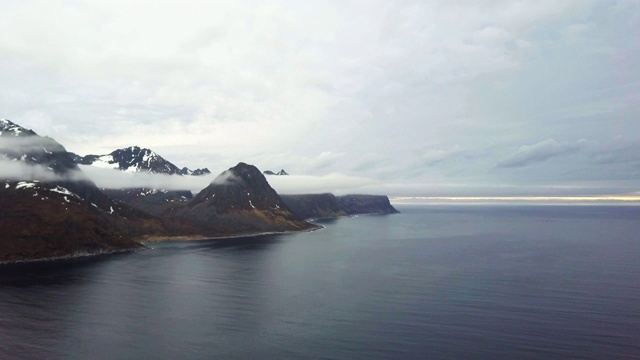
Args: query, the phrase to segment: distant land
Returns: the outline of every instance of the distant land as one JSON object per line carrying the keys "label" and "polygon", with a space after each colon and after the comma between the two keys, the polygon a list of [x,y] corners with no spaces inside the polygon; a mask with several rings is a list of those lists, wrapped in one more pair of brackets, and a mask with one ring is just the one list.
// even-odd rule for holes
{"label": "distant land", "polygon": [[282,169],[278,172],[274,172],[270,170],[267,170],[263,172],[263,174],[268,175],[276,175],[280,176],[285,175],[290,175],[283,169]]}
{"label": "distant land", "polygon": [[[386,196],[362,195],[305,194],[280,196],[269,184],[263,173],[254,166],[241,162],[218,175],[210,184],[195,195],[191,191],[139,188],[101,189],[79,168],[78,164],[110,168],[116,171],[142,172],[175,176],[199,176],[211,174],[207,168],[192,170],[186,167],[180,168],[151,150],[136,146],[115,150],[109,154],[80,156],[69,152],[59,143],[48,137],[44,137],[7,119],[0,119],[0,160],[3,169],[0,192],[0,263],[40,260],[94,255],[142,249],[147,241],[205,239],[298,231],[309,231],[321,228],[305,219],[367,214],[386,214],[397,213]],[[265,171],[268,175],[288,175],[282,170],[277,173]]]}

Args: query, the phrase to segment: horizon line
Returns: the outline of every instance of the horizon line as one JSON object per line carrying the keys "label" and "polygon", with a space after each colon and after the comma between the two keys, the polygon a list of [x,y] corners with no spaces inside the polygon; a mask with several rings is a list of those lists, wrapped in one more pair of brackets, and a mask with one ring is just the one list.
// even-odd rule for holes
{"label": "horizon line", "polygon": [[640,202],[640,195],[601,195],[599,196],[390,196],[389,198],[391,203],[404,203],[435,202],[516,202],[548,202],[581,203],[616,202],[623,202],[627,203],[634,202]]}

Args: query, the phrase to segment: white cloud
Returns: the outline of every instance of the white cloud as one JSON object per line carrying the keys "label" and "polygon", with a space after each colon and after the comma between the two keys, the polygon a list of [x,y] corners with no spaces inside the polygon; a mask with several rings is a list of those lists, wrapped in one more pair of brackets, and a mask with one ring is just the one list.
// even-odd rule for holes
{"label": "white cloud", "polygon": [[547,140],[531,145],[523,145],[515,152],[510,155],[499,163],[498,166],[503,167],[522,167],[537,163],[546,161],[546,160],[575,152],[579,151],[586,143],[586,141],[580,141],[573,143],[560,143],[553,139],[547,139]]}
{"label": "white cloud", "polygon": [[[399,176],[414,183],[429,181],[489,182],[510,181],[522,184],[520,176],[534,162],[576,168],[591,162],[563,146],[582,138],[601,144],[616,136],[640,132],[637,104],[640,79],[640,47],[634,37],[640,5],[636,2],[561,1],[401,1],[303,2],[287,0],[237,2],[213,1],[115,1],[55,3],[35,0],[0,3],[0,93],[5,117],[50,136],[78,154],[107,153],[115,149],[135,145],[151,148],[175,163],[193,167],[225,168],[240,161],[316,176],[335,173],[387,181]],[[633,178],[632,173],[611,164],[590,170],[594,177],[615,180],[621,174]],[[519,149],[522,144],[535,144],[542,139],[556,139],[557,143]]]}
{"label": "white cloud", "polygon": [[196,193],[206,187],[214,179],[214,175],[204,176],[183,176],[159,174],[147,173],[134,173],[97,167],[88,165],[80,165],[81,170],[100,188],[111,189],[134,188],[145,188],[169,190],[189,190]]}
{"label": "white cloud", "polygon": [[339,195],[353,193],[358,193],[365,187],[377,183],[369,179],[344,175],[337,173],[333,173],[322,176],[297,175],[279,176],[268,176],[267,179],[270,185],[280,194],[297,194],[320,193],[332,193]]}
{"label": "white cloud", "polygon": [[0,156],[0,179],[9,180],[31,180],[50,181],[67,180],[75,177],[72,175],[64,176],[57,175],[51,170],[43,166],[37,165],[31,165],[19,160],[10,160]]}

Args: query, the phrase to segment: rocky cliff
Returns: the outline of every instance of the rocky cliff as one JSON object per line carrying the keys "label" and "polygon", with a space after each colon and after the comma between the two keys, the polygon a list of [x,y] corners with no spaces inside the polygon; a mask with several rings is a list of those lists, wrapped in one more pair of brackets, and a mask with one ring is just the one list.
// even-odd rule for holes
{"label": "rocky cliff", "polygon": [[386,196],[374,195],[346,195],[337,197],[332,194],[327,193],[325,194],[311,194],[289,195],[282,195],[282,199],[293,212],[306,219],[315,218],[327,218],[361,214],[392,214],[398,212],[390,203]]}

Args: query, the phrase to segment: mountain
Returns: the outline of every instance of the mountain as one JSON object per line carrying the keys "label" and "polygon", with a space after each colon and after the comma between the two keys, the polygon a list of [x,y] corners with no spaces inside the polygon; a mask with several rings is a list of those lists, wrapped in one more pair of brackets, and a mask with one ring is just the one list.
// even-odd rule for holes
{"label": "mountain", "polygon": [[188,169],[187,167],[183,167],[180,171],[180,174],[183,175],[199,176],[211,174],[211,172],[208,168],[204,168],[200,169],[200,168],[193,170]]}
{"label": "mountain", "polygon": [[38,135],[30,129],[23,128],[22,126],[18,125],[7,119],[0,119],[0,136],[31,136]]}
{"label": "mountain", "polygon": [[267,170],[262,173],[265,175],[290,175],[283,169],[282,169],[278,172],[277,173],[270,170]]}
{"label": "mountain", "polygon": [[51,138],[43,137],[4,118],[0,123],[0,158],[3,178],[0,182],[0,255],[0,262],[40,259],[53,257],[103,253],[135,249],[143,247],[133,239],[147,233],[167,233],[163,223],[157,218],[111,199],[83,174],[64,147]]}
{"label": "mountain", "polygon": [[272,187],[268,183],[265,177],[255,166],[241,163],[223,172],[189,202],[170,211],[171,216],[188,219],[197,222],[208,229],[210,233],[221,234],[244,234],[249,233],[294,231],[315,229],[316,226],[308,223],[298,216],[292,213]]}
{"label": "mountain", "polygon": [[126,189],[107,189],[103,191],[113,199],[127,204],[132,207],[160,217],[169,209],[189,201],[194,197],[191,191],[174,191],[140,188],[130,188]]}
{"label": "mountain", "polygon": [[305,219],[331,218],[335,217],[346,216],[347,214],[341,207],[336,197],[330,193],[325,193],[323,194],[310,194],[288,195],[281,195],[282,199],[289,208],[296,214]]}
{"label": "mountain", "polygon": [[193,170],[186,167],[180,168],[153,151],[147,148],[143,148],[136,146],[132,146],[126,148],[118,149],[108,154],[102,155],[87,155],[83,157],[70,152],[70,156],[75,163],[85,165],[116,169],[131,172],[143,172],[174,175],[172,174],[198,176],[210,174],[210,170],[206,168]]}
{"label": "mountain", "polygon": [[91,165],[100,167],[118,169],[123,171],[136,172],[145,172],[167,174],[180,174],[181,170],[175,165],[165,159],[161,156],[149,149],[135,146],[115,150],[109,154],[101,155],[87,155],[83,157],[76,158],[76,162],[83,165]]}
{"label": "mountain", "polygon": [[[102,191],[78,168],[78,163],[87,163],[130,171],[144,171],[176,174],[183,173],[211,173],[206,169],[179,169],[150,150],[134,147],[117,150],[107,155],[90,155],[82,157],[67,151],[61,144],[50,138],[42,136],[3,118],[0,122],[0,262],[34,260],[135,250],[144,247],[136,240],[213,237],[253,235],[263,233],[311,230],[319,227],[304,221],[302,217],[330,217],[361,213],[396,213],[385,196],[352,195],[340,197],[327,194],[289,196],[285,202],[268,183],[264,175],[254,166],[241,163],[225,171],[194,197],[189,191],[171,191],[148,189],[127,189]],[[278,174],[287,174],[283,169]]]}
{"label": "mountain", "polygon": [[342,196],[338,196],[337,199],[340,206],[348,215],[367,214],[390,214],[399,213],[399,211],[392,206],[387,196],[381,195],[346,195]]}
{"label": "mountain", "polygon": [[327,218],[338,217],[348,215],[371,214],[392,214],[398,212],[390,203],[386,196],[372,195],[346,195],[337,197],[329,193],[323,194],[312,194],[284,195],[280,196],[287,206],[295,213],[301,217],[306,219],[317,218]]}
{"label": "mountain", "polygon": [[0,234],[0,262],[29,260],[116,252],[142,248],[141,244],[132,240],[130,236],[114,223],[109,217],[117,217],[116,208],[110,207],[108,211],[103,210],[64,187],[36,181],[5,182],[0,188]]}
{"label": "mountain", "polygon": [[37,170],[46,171],[61,176],[72,176],[74,171],[78,170],[77,166],[69,157],[64,147],[49,137],[40,137],[33,131],[16,124],[7,119],[0,119],[0,155],[13,161],[19,161],[28,165],[36,165],[40,166]]}

